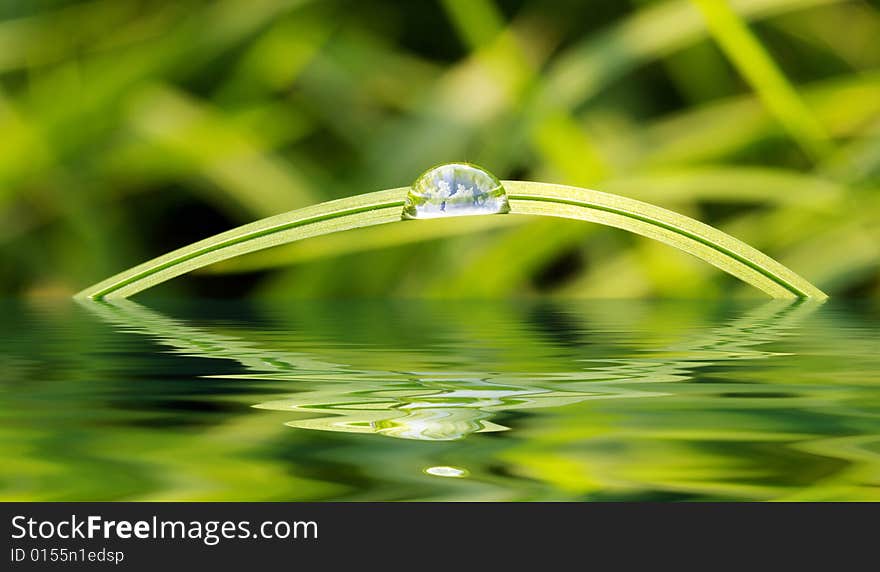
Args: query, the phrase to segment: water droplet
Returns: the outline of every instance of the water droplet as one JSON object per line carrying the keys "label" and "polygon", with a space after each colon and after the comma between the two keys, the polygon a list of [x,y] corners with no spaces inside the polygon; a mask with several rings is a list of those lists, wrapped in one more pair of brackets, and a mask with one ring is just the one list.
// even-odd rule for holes
{"label": "water droplet", "polygon": [[510,209],[506,192],[500,181],[493,175],[481,167],[466,163],[448,163],[431,168],[416,179],[409,191],[403,211],[402,219],[420,219],[453,216],[461,216],[508,213]]}
{"label": "water droplet", "polygon": [[467,470],[449,466],[437,466],[426,468],[424,472],[434,476],[447,477],[460,478],[467,477],[469,474]]}

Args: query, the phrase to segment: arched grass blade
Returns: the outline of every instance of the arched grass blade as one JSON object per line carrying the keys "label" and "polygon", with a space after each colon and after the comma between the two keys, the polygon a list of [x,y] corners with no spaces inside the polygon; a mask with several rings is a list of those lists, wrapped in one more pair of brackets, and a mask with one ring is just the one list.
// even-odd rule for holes
{"label": "arched grass blade", "polygon": [[362,227],[398,221],[408,188],[398,188],[331,201],[266,218],[205,239],[139,265],[83,290],[75,297],[97,299],[126,298],[177,276],[205,266],[237,256],[311,237]]}
{"label": "arched grass blade", "polygon": [[552,216],[594,222],[630,231],[666,243],[709,263],[776,298],[812,298],[823,299],[827,297],[823,292],[785,266],[739,240],[717,229],[683,215],[647,203],[608,193],[561,185],[518,181],[504,181],[509,196],[512,213]]}
{"label": "arched grass blade", "polygon": [[[824,293],[788,268],[746,244],[712,227],[685,216],[647,203],[608,193],[562,185],[517,181],[503,181],[510,199],[510,213],[567,218],[592,222],[623,229],[663,242],[704,260],[776,298],[827,298]],[[263,249],[317,236],[357,228],[400,221],[407,188],[397,188],[333,201],[267,218],[211,237],[152,260],[101,282],[79,293],[76,297],[98,299],[127,297],[187,272],[224,260]],[[418,220],[405,224],[419,224]]]}

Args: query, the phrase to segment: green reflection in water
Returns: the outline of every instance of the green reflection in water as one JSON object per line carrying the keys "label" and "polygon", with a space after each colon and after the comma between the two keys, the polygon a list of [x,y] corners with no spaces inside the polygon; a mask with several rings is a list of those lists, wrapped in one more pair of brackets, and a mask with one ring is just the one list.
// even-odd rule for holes
{"label": "green reflection in water", "polygon": [[728,323],[687,340],[656,348],[647,357],[596,359],[575,371],[532,372],[500,371],[400,371],[372,370],[359,365],[342,365],[306,353],[272,351],[240,339],[189,326],[128,300],[111,302],[85,302],[83,306],[108,321],[151,337],[190,356],[235,360],[254,373],[233,375],[237,378],[308,382],[308,387],[287,398],[256,404],[256,408],[303,413],[310,417],[287,422],[289,426],[302,429],[376,434],[397,438],[433,441],[457,440],[473,433],[504,431],[509,427],[491,421],[496,413],[531,408],[552,408],[594,399],[659,397],[665,395],[662,390],[648,391],[627,387],[634,384],[676,382],[688,379],[694,370],[724,361],[762,359],[775,355],[755,347],[779,338],[820,306],[814,302],[771,301]]}
{"label": "green reflection in water", "polygon": [[878,310],[870,305],[676,302],[514,303],[293,303],[262,306],[201,301],[162,302],[162,312],[134,304],[92,306],[89,313],[72,306],[25,307],[7,303],[0,332],[4,376],[0,381],[0,498],[18,500],[880,500],[880,410]]}

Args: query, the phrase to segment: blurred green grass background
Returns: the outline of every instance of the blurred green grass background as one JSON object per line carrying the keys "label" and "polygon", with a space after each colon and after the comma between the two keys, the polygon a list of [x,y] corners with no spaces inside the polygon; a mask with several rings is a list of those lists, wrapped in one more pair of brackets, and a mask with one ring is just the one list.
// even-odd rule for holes
{"label": "blurred green grass background", "polygon": [[[178,1],[96,0],[85,2],[2,0],[0,15],[0,292],[13,295],[63,296],[163,252],[244,222],[324,200],[409,184],[423,169],[443,161],[466,160],[485,166],[500,177],[582,185],[646,200],[713,224],[775,257],[834,296],[880,295],[880,7],[877,1],[794,0],[544,1],[440,0],[432,2],[263,0]],[[411,296],[710,297],[751,292],[732,278],[672,248],[613,229],[567,221],[510,217],[480,217],[373,228],[321,238],[253,254],[165,284],[156,293],[219,296],[351,297]]]}

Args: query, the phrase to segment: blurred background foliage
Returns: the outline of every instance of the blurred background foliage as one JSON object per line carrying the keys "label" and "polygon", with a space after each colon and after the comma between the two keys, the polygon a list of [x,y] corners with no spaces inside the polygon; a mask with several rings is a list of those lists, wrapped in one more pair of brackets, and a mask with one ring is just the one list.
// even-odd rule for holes
{"label": "blurred background foliage", "polygon": [[[500,177],[585,185],[653,202],[711,223],[774,256],[833,295],[872,296],[880,289],[880,2],[832,0],[505,1],[441,0],[431,2],[264,0],[177,1],[95,0],[86,2],[1,0],[0,22],[0,292],[33,296],[65,295],[167,250],[257,218],[337,197],[406,185],[432,164],[460,159],[482,164]],[[749,290],[709,266],[663,245],[613,229],[560,220],[487,217],[391,225],[324,237],[243,257],[161,286],[155,292],[224,296],[525,296],[536,294],[576,297],[715,296]]]}

